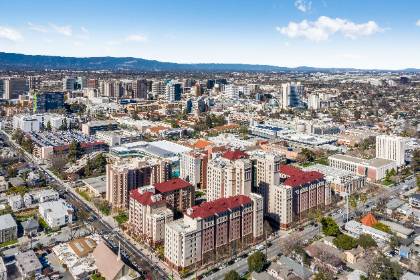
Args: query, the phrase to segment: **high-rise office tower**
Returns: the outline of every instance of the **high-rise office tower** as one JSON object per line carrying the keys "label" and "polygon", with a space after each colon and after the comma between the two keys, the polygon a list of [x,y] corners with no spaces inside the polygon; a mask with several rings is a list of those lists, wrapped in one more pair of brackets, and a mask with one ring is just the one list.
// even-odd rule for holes
{"label": "high-rise office tower", "polygon": [[293,82],[289,83],[283,83],[282,86],[282,108],[285,109],[297,107],[301,106],[302,102],[301,103],[301,98],[303,94],[304,90],[304,86],[299,82]]}
{"label": "high-rise office tower", "polygon": [[132,97],[142,99],[147,99],[147,80],[143,79],[142,80],[138,80],[134,81],[133,86],[133,90],[134,96]]}
{"label": "high-rise office tower", "polygon": [[34,113],[44,113],[49,111],[54,110],[60,109],[64,107],[64,93],[62,92],[43,92],[39,93],[36,93],[33,98],[33,109]]}
{"label": "high-rise office tower", "polygon": [[3,80],[3,98],[9,100],[14,99],[18,99],[20,94],[21,95],[25,95],[28,91],[28,83],[27,79],[23,78],[10,78]]}
{"label": "high-rise office tower", "polygon": [[166,97],[169,102],[180,101],[181,99],[182,91],[182,87],[181,83],[168,83],[166,87]]}
{"label": "high-rise office tower", "polygon": [[66,77],[62,79],[63,87],[63,91],[71,91],[75,90],[77,85],[77,81],[76,78],[72,77]]}
{"label": "high-rise office tower", "polygon": [[319,110],[320,108],[320,98],[318,94],[310,94],[308,98],[308,104],[307,102],[308,108],[308,109],[315,110]]}
{"label": "high-rise office tower", "polygon": [[165,93],[166,87],[164,83],[165,82],[159,81],[154,81],[151,86],[152,88],[152,90],[151,91],[153,96],[155,97],[166,94]]}

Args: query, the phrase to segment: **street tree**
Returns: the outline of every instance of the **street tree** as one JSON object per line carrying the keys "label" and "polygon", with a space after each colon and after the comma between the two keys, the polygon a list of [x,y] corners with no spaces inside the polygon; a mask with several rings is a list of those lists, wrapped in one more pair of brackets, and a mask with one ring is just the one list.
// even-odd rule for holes
{"label": "street tree", "polygon": [[250,272],[254,271],[257,272],[261,272],[264,268],[264,266],[266,262],[266,258],[264,254],[262,252],[258,251],[248,257],[247,261],[249,270]]}
{"label": "street tree", "polygon": [[225,274],[224,279],[225,280],[240,280],[240,275],[234,270],[233,270],[229,271],[229,272]]}

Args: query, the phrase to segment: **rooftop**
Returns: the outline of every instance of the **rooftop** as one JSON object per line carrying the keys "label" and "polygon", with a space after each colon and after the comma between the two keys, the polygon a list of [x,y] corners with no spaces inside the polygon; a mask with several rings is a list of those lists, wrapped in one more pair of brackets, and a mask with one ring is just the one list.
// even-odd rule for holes
{"label": "rooftop", "polygon": [[0,216],[0,230],[12,228],[10,227],[17,227],[17,225],[14,219],[11,214],[8,214]]}
{"label": "rooftop", "polygon": [[224,198],[220,198],[216,200],[208,202],[205,202],[199,205],[193,207],[187,210],[187,215],[193,218],[206,218],[228,210],[228,209],[232,209],[240,207],[242,205],[251,203],[251,199],[247,196],[243,195],[238,195],[232,197]]}
{"label": "rooftop", "polygon": [[124,267],[124,263],[117,256],[104,242],[100,242],[94,250],[93,253],[93,257],[95,258],[95,262],[99,273],[106,279],[116,279],[117,275]]}
{"label": "rooftop", "polygon": [[230,160],[236,160],[244,158],[248,158],[248,154],[238,149],[234,150],[229,150],[223,153],[222,156],[223,157]]}
{"label": "rooftop", "polygon": [[174,178],[166,181],[165,182],[157,183],[153,185],[158,192],[161,193],[171,192],[172,191],[186,188],[192,186],[190,183],[182,179],[178,178]]}
{"label": "rooftop", "polygon": [[371,227],[378,223],[377,219],[376,219],[372,213],[368,213],[368,214],[364,216],[361,220],[361,222],[363,225]]}
{"label": "rooftop", "polygon": [[159,199],[155,199],[152,197],[156,194],[152,193],[154,192],[146,191],[142,193],[137,189],[130,191],[130,197],[134,199],[138,202],[143,205],[152,205],[161,203],[165,203],[163,199],[157,200]]}
{"label": "rooftop", "polygon": [[283,184],[288,186],[295,187],[299,186],[319,180],[321,180],[325,177],[322,173],[315,171],[304,171],[296,167],[289,165],[281,165],[280,168],[280,172],[288,177]]}
{"label": "rooftop", "polygon": [[42,265],[32,249],[28,251],[24,252],[19,252],[16,256],[17,265],[20,267],[21,271],[25,274],[29,274],[32,272],[42,269]]}

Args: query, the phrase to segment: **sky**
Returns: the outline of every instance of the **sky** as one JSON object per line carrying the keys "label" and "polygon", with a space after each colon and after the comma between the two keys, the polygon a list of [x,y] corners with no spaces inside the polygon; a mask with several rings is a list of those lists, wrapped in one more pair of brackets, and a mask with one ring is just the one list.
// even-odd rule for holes
{"label": "sky", "polygon": [[420,68],[420,1],[414,0],[204,0],[74,0],[70,1],[58,0],[1,0],[0,5],[0,51],[17,53],[84,57],[89,56],[111,56],[124,57],[128,56],[182,63],[240,63],[263,64],[292,67],[302,66],[325,67],[344,67],[388,69]]}

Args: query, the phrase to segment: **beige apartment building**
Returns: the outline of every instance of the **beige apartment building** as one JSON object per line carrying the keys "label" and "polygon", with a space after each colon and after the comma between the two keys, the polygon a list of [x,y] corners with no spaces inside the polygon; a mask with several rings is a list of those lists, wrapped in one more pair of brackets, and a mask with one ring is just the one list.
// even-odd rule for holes
{"label": "beige apartment building", "polygon": [[288,165],[284,165],[280,167],[280,174],[281,180],[279,185],[274,185],[270,186],[269,203],[269,217],[274,221],[279,224],[282,229],[290,228],[293,224],[307,217],[311,210],[321,210],[327,205],[331,204],[331,191],[324,178],[323,174],[315,171],[303,171],[296,167]]}
{"label": "beige apartment building", "polygon": [[220,198],[188,209],[183,219],[176,220],[167,224],[165,228],[165,260],[172,267],[178,269],[188,268],[192,269],[233,254],[240,251],[262,238],[263,234],[263,200],[261,196],[257,194],[250,194],[249,196],[243,195],[239,195],[226,198]]}
{"label": "beige apartment building", "polygon": [[205,152],[191,151],[181,155],[180,162],[180,178],[181,178],[189,182],[197,189],[205,190],[207,187],[207,176],[208,154]]}
{"label": "beige apartment building", "polygon": [[208,201],[239,195],[248,195],[251,193],[252,175],[252,166],[249,157],[245,152],[238,150],[230,150],[225,152],[220,156],[216,157],[208,162],[207,173],[207,197]]}
{"label": "beige apartment building", "polygon": [[166,180],[170,177],[171,170],[170,163],[163,160],[151,158],[131,158],[127,159],[119,160],[106,166],[106,199],[112,206],[113,210],[122,209],[128,209],[130,191],[140,187],[162,182]]}
{"label": "beige apartment building", "polygon": [[166,202],[161,194],[155,194],[155,189],[152,187],[144,187],[138,189],[132,190],[130,194],[129,211],[129,226],[131,233],[145,241],[146,241],[153,245],[164,242],[165,233],[165,224],[172,221],[174,216],[172,211],[166,206]]}
{"label": "beige apartment building", "polygon": [[281,163],[285,161],[285,158],[276,152],[271,152],[258,150],[253,152],[249,152],[252,165],[252,192],[260,194],[264,200],[264,214],[267,214],[268,210],[268,203],[269,187],[273,185],[278,184],[280,180],[280,167]]}

